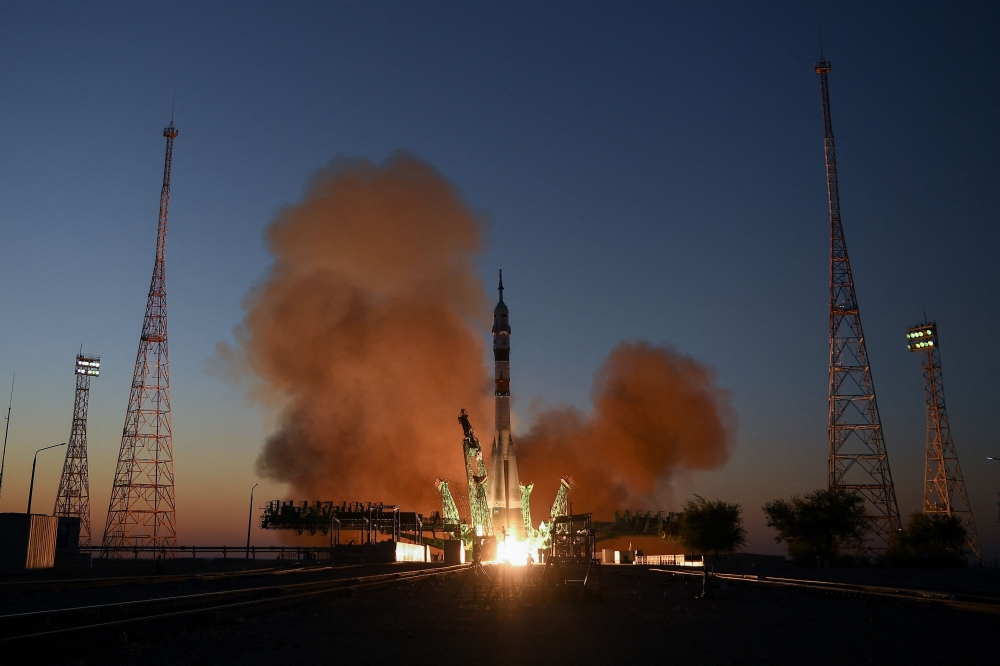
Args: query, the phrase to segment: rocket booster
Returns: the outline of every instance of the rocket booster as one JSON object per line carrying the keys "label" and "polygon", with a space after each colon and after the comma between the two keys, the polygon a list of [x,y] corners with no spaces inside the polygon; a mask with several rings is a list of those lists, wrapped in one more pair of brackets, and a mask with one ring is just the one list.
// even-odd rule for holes
{"label": "rocket booster", "polygon": [[495,366],[495,435],[491,453],[488,502],[492,512],[492,523],[495,534],[525,538],[522,516],[522,505],[514,444],[511,435],[510,412],[510,339],[509,312],[503,298],[502,270],[499,285],[499,301],[494,310],[493,343]]}

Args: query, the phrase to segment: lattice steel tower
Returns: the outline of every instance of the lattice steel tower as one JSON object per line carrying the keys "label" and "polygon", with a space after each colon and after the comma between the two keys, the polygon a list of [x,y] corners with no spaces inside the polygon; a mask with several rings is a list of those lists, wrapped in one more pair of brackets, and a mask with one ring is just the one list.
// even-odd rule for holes
{"label": "lattice steel tower", "polygon": [[161,192],[155,260],[132,383],[128,408],[102,545],[106,555],[115,555],[114,549],[137,546],[176,546],[176,529],[170,403],[165,262],[173,142],[178,134],[172,121],[163,134],[166,138],[165,168]]}
{"label": "lattice steel tower", "polygon": [[886,549],[890,532],[900,529],[900,518],[886,451],[849,260],[840,211],[834,137],[831,118],[828,81],[831,65],[822,56],[814,66],[820,77],[824,124],[824,136],[831,229],[830,339],[828,437],[828,488],[856,492],[865,498],[875,537],[871,549],[878,550]]}
{"label": "lattice steel tower", "polygon": [[76,357],[75,371],[76,386],[72,426],[63,469],[54,509],[54,516],[79,517],[81,522],[79,538],[79,546],[91,546],[91,517],[89,497],[89,472],[87,450],[87,419],[91,378],[100,375],[100,357],[80,354]]}
{"label": "lattice steel tower", "polygon": [[968,547],[978,559],[982,559],[981,548],[968,495],[961,470],[946,411],[939,340],[935,322],[925,322],[907,330],[907,346],[910,352],[923,352],[922,364],[925,389],[926,415],[926,452],[923,513],[953,515],[959,519],[966,530]]}

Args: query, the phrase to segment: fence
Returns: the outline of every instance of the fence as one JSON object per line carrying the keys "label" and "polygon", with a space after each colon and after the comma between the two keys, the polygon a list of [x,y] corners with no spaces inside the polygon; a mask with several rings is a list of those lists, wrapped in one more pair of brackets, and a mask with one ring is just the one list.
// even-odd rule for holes
{"label": "fence", "polygon": [[646,556],[636,556],[634,563],[648,565],[667,566],[704,567],[704,561],[702,556],[668,555],[648,555]]}

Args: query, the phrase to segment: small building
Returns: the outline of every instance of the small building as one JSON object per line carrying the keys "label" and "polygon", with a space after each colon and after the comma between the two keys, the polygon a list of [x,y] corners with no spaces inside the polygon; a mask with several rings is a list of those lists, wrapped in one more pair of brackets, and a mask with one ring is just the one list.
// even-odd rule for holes
{"label": "small building", "polygon": [[55,561],[59,518],[47,515],[19,513],[0,513],[0,573],[9,574],[18,574],[31,570],[53,568]]}

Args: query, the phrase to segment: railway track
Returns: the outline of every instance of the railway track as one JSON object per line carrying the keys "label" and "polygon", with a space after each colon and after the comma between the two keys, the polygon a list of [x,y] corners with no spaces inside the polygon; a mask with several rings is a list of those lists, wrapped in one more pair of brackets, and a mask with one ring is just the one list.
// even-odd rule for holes
{"label": "railway track", "polygon": [[314,573],[360,567],[366,565],[357,564],[353,565],[321,565],[273,567],[207,573],[163,574],[132,576],[105,576],[93,578],[83,578],[0,582],[0,595],[13,592],[111,587],[126,585],[142,585],[224,580],[243,577],[276,576],[303,573]]}
{"label": "railway track", "polygon": [[115,629],[145,622],[179,619],[208,614],[218,616],[262,607],[296,603],[323,596],[348,596],[358,592],[388,585],[416,582],[465,570],[466,566],[458,565],[412,571],[388,573],[356,577],[243,588],[238,589],[77,607],[0,615],[0,644],[29,640],[42,640],[76,632]]}
{"label": "railway track", "polygon": [[[815,593],[866,599],[915,603],[926,605],[938,605],[960,610],[983,613],[1000,614],[1000,598],[957,591],[939,591],[900,587],[849,583],[748,574],[714,573],[713,577],[719,580],[763,586],[800,590]],[[670,569],[650,568],[652,572],[702,577],[702,572],[681,571]]]}

